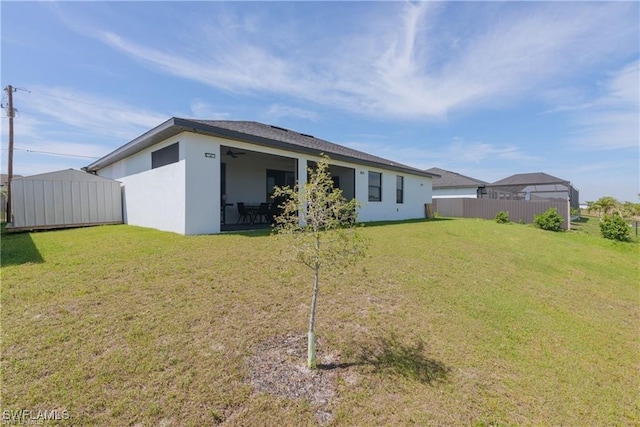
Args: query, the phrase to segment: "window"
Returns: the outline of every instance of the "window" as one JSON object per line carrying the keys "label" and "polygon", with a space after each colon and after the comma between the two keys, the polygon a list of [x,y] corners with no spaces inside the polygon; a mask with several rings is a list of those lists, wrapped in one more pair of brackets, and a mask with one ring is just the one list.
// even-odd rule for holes
{"label": "window", "polygon": [[382,195],[381,191],[382,183],[382,174],[377,172],[372,172],[370,171],[368,176],[369,186],[369,190],[368,201],[381,201],[382,199],[381,195]]}
{"label": "window", "polygon": [[397,176],[396,183],[396,202],[399,203],[403,203],[403,198],[404,180],[403,176]]}
{"label": "window", "polygon": [[274,187],[277,186],[281,187],[288,186],[292,188],[295,186],[295,172],[276,170],[267,169],[266,174],[266,200],[270,200],[274,190]]}
{"label": "window", "polygon": [[164,148],[158,150],[151,153],[152,159],[152,169],[158,168],[170,164],[179,162],[179,142],[177,142]]}

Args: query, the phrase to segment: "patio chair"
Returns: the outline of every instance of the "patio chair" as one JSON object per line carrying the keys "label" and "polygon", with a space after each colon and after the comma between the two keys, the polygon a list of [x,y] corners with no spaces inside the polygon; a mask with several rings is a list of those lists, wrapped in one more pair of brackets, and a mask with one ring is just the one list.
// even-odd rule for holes
{"label": "patio chair", "polygon": [[238,218],[237,224],[241,222],[247,223],[251,223],[253,222],[253,218],[251,214],[247,209],[244,203],[242,202],[238,202],[237,205],[239,217]]}
{"label": "patio chair", "polygon": [[254,221],[262,222],[266,223],[270,221],[271,203],[260,203],[259,207],[258,207]]}

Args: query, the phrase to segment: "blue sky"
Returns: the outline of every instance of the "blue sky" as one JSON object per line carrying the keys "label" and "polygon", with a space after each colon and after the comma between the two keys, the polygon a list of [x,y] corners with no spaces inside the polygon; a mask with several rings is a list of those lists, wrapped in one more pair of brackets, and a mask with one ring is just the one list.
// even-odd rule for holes
{"label": "blue sky", "polygon": [[[14,173],[24,175],[68,168],[81,168],[171,117],[258,121],[295,130],[423,169],[438,167],[492,182],[516,173],[543,172],[571,181],[580,191],[581,202],[607,195],[637,203],[639,190],[640,86],[640,2],[210,2],[1,2],[1,84],[29,90],[13,93],[16,107]],[[1,170],[6,171],[8,120],[3,110]]]}

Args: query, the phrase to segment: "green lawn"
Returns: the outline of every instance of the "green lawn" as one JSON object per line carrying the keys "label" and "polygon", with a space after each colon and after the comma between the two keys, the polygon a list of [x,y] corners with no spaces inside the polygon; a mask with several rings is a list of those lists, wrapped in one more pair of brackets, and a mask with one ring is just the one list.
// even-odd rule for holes
{"label": "green lawn", "polygon": [[[316,328],[319,358],[329,353],[338,358],[336,395],[328,405],[336,425],[640,425],[640,311],[639,242],[612,242],[598,236],[596,219],[580,223],[573,232],[553,233],[518,224],[501,225],[490,221],[466,219],[440,220],[366,226],[363,231],[369,240],[368,257],[349,271],[323,276]],[[254,391],[247,380],[255,347],[272,337],[306,333],[312,278],[305,268],[283,264],[284,243],[263,232],[189,237],[123,225],[2,236],[2,358],[1,371],[2,411],[67,410],[70,416],[69,425],[269,425],[314,425],[313,404]]]}

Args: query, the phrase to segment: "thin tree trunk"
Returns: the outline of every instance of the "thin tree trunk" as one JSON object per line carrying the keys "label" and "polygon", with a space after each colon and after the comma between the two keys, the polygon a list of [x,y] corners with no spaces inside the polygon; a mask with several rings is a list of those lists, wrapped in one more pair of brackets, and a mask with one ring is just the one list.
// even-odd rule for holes
{"label": "thin tree trunk", "polygon": [[317,366],[316,360],[315,345],[315,339],[314,332],[315,316],[318,292],[319,288],[319,271],[320,267],[319,264],[316,264],[315,269],[314,286],[312,298],[311,311],[309,323],[308,338],[308,367],[314,370]]}

